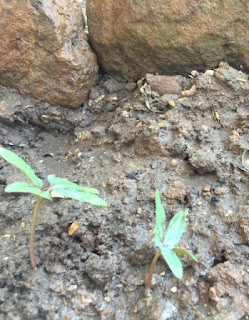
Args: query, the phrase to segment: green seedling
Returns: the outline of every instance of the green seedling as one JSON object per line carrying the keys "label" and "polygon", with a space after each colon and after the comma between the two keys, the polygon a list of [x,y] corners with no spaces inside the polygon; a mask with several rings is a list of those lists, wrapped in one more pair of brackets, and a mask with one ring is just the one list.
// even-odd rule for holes
{"label": "green seedling", "polygon": [[168,265],[174,276],[180,279],[183,277],[183,268],[182,263],[180,259],[177,255],[185,255],[189,257],[198,262],[197,258],[192,254],[183,248],[178,246],[183,232],[186,225],[186,218],[188,213],[188,209],[187,209],[176,214],[171,220],[167,228],[165,226],[166,221],[166,217],[164,209],[161,202],[159,190],[156,190],[156,195],[155,199],[156,205],[156,223],[154,231],[153,242],[158,249],[159,249],[156,254],[151,264],[149,274],[146,283],[145,293],[147,297],[150,292],[151,283],[154,271],[158,258],[162,255]]}
{"label": "green seedling", "polygon": [[35,236],[35,229],[37,218],[38,212],[42,203],[43,199],[46,199],[52,201],[52,196],[53,192],[57,195],[74,199],[82,202],[86,202],[98,206],[109,206],[102,198],[98,197],[99,191],[93,188],[91,188],[80,186],[65,179],[60,178],[49,174],[47,178],[50,184],[50,187],[46,189],[42,189],[43,185],[43,181],[38,177],[30,166],[22,159],[14,153],[0,146],[0,156],[8,162],[16,167],[22,171],[30,181],[30,183],[24,182],[15,182],[6,186],[5,191],[10,193],[14,192],[23,193],[28,193],[36,195],[37,197],[36,203],[33,215],[32,220],[30,231],[30,257],[31,265],[34,269],[36,267],[35,248],[34,244]]}

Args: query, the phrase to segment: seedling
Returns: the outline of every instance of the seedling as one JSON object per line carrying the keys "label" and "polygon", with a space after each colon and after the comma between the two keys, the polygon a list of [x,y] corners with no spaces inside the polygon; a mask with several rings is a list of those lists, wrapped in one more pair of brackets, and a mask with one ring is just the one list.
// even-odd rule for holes
{"label": "seedling", "polygon": [[171,220],[169,224],[167,230],[165,226],[166,221],[166,217],[164,209],[161,202],[160,195],[158,190],[156,190],[156,195],[155,199],[156,205],[156,223],[154,231],[153,242],[157,248],[159,248],[151,264],[149,274],[146,283],[145,293],[148,297],[150,290],[150,288],[154,271],[158,258],[162,255],[175,277],[179,278],[179,279],[183,277],[183,270],[182,263],[180,259],[177,255],[185,255],[189,257],[198,262],[197,258],[192,254],[183,248],[178,246],[183,232],[186,224],[186,218],[188,213],[188,209],[187,209],[176,214]]}
{"label": "seedling", "polygon": [[58,195],[63,196],[77,200],[82,202],[86,202],[98,206],[109,206],[102,198],[98,197],[99,191],[93,188],[91,188],[80,186],[65,179],[60,178],[49,174],[47,178],[50,184],[50,187],[46,189],[42,189],[43,181],[39,178],[36,175],[32,168],[22,159],[14,153],[0,146],[0,156],[4,158],[8,162],[16,167],[22,171],[30,181],[32,183],[22,182],[15,182],[6,186],[5,192],[31,193],[37,196],[37,198],[32,220],[30,231],[30,257],[31,265],[34,269],[36,267],[35,248],[34,244],[35,236],[35,229],[37,218],[38,212],[42,203],[43,199],[46,199],[52,201],[52,196],[53,192]]}

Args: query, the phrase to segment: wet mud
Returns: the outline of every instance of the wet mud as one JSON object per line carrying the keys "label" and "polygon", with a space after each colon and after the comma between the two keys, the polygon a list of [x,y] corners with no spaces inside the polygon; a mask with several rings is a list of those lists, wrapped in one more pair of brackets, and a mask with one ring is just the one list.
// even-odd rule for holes
{"label": "wet mud", "polygon": [[[36,253],[38,262],[37,269],[31,269],[29,259],[29,229],[35,197],[23,194],[8,194],[3,191],[7,183],[24,180],[22,174],[0,158],[0,319],[9,320],[37,319],[56,320],[108,320],[229,319],[240,320],[249,318],[249,298],[248,294],[249,274],[249,227],[248,172],[241,159],[243,152],[249,149],[249,76],[222,63],[214,72],[201,73],[186,80],[184,90],[188,90],[195,85],[195,92],[186,97],[176,96],[163,97],[148,87],[143,96],[140,89],[143,82],[123,82],[105,75],[91,91],[88,101],[75,111],[19,95],[16,90],[0,86],[0,144],[16,153],[28,162],[38,175],[44,180],[48,174],[54,174],[85,186],[90,186],[99,189],[102,197],[111,205],[107,208],[97,207],[67,199],[57,199],[43,202],[36,229]],[[189,208],[187,226],[180,243],[197,256],[199,263],[183,258],[184,276],[181,280],[175,278],[163,260],[159,259],[154,276],[150,299],[145,298],[144,283],[156,250],[151,241],[151,234],[155,221],[155,207],[154,200],[156,187],[160,192],[168,223],[179,210]],[[74,221],[79,222],[79,228],[70,237],[69,228]],[[173,99],[175,106],[167,104]]]}

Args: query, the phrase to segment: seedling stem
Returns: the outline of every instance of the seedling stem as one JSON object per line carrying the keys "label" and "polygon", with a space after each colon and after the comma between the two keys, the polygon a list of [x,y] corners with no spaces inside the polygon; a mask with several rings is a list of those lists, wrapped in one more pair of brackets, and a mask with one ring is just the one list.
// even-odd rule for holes
{"label": "seedling stem", "polygon": [[148,277],[147,276],[146,284],[145,293],[147,297],[149,294],[151,285],[154,272],[157,261],[161,255],[161,250],[159,249],[156,254],[151,264]]}
{"label": "seedling stem", "polygon": [[38,196],[37,198],[35,207],[33,215],[32,220],[30,231],[30,259],[32,268],[35,268],[36,266],[35,249],[35,230],[37,219],[38,214],[41,204],[43,200],[43,197]]}

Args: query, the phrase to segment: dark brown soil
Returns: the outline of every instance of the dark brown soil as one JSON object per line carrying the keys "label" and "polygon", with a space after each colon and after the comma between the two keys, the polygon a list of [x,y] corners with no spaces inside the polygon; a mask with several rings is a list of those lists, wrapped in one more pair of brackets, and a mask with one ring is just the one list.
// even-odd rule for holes
{"label": "dark brown soil", "polygon": [[[147,91],[149,102],[153,108],[160,107],[160,113],[152,112],[146,107],[144,99],[135,83],[120,82],[107,76],[101,78],[98,85],[92,89],[88,103],[76,110],[65,109],[27,97],[22,97],[16,90],[0,87],[0,145],[14,151],[31,165],[42,179],[52,173],[80,184],[97,188],[101,191],[101,197],[110,203],[110,208],[95,207],[67,199],[59,199],[43,202],[36,230],[36,252],[38,263],[37,269],[31,270],[29,259],[29,229],[35,197],[22,194],[8,194],[3,191],[7,183],[24,180],[22,174],[0,158],[0,319],[9,320],[39,319],[54,320],[150,320],[189,319],[241,320],[249,318],[249,226],[248,173],[241,163],[241,154],[249,148],[249,84],[247,75],[223,65],[213,73],[207,72],[186,81],[188,88],[195,84],[197,89],[196,94],[184,100],[175,100],[175,107],[162,108],[158,94]],[[150,231],[154,229],[155,217],[154,194],[158,187],[168,220],[181,209],[189,208],[188,222],[181,243],[198,257],[199,263],[183,258],[184,277],[181,281],[174,277],[162,259],[158,262],[153,282],[151,299],[146,299],[144,292],[144,282],[156,250],[151,241]],[[76,220],[81,225],[72,237],[68,235],[69,226]]]}

